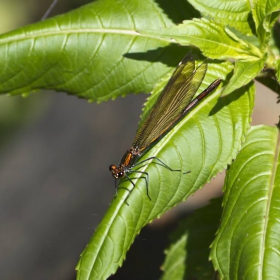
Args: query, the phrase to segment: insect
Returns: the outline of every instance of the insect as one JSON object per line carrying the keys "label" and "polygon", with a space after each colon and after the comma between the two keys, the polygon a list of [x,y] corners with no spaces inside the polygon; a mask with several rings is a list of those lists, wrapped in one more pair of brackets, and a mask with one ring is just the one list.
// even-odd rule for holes
{"label": "insect", "polygon": [[[137,173],[142,175],[146,182],[147,195],[151,200],[148,190],[148,185],[149,173],[132,168],[136,167],[141,167],[151,160],[156,160],[156,163],[172,171],[182,172],[181,170],[173,169],[171,168],[159,158],[153,156],[141,161],[137,160],[174,127],[179,122],[183,119],[188,112],[189,112],[210,93],[217,88],[221,81],[221,79],[216,80],[206,89],[195,98],[193,98],[204,78],[207,68],[207,63],[203,63],[195,69],[195,59],[190,55],[186,55],[178,65],[167,84],[160,94],[156,102],[148,114],[145,120],[138,130],[134,141],[130,149],[126,151],[120,162],[119,166],[114,165],[110,165],[109,169],[112,175],[116,179],[127,178],[135,188],[135,184],[128,175],[132,173]],[[190,172],[184,172],[185,174]]]}

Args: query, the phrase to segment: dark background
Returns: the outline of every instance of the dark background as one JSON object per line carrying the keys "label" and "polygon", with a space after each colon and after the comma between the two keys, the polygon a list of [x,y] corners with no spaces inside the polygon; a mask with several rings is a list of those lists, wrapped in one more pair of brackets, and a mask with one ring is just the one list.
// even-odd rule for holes
{"label": "dark background", "polygon": [[[53,280],[75,279],[75,267],[82,252],[104,214],[115,193],[114,182],[107,167],[112,163],[116,164],[125,151],[131,144],[134,137],[142,105],[146,96],[142,95],[132,95],[97,105],[62,93],[49,92],[43,91],[26,98],[0,96],[0,126],[1,130],[0,167],[0,280],[28,279]],[[163,250],[168,246],[168,235],[176,225],[180,216],[185,216],[196,207],[206,204],[209,199],[221,193],[223,175],[219,175],[214,181],[178,207],[142,230],[129,252],[123,267],[111,279],[158,279],[161,274],[159,268],[164,258]],[[51,2],[38,0],[0,0],[0,29],[1,33],[41,19]],[[276,95],[270,92],[268,96],[264,91],[264,87],[259,86],[256,111],[254,117],[254,123],[264,123],[274,125],[278,120]],[[90,1],[72,0],[60,0],[50,16],[65,12]]]}

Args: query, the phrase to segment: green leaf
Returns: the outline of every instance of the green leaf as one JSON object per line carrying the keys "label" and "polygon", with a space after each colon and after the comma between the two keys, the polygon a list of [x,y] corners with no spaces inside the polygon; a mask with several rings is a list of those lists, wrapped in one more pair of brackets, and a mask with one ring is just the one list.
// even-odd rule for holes
{"label": "green leaf", "polygon": [[271,37],[271,29],[274,24],[279,16],[280,2],[277,0],[258,0],[254,2],[254,7],[252,10],[253,18],[255,22],[256,28],[257,37],[258,37],[262,49],[265,49]]}
{"label": "green leaf", "polygon": [[[139,160],[144,160],[152,156],[156,156],[173,169],[190,170],[190,174],[183,174],[179,172],[172,172],[158,164],[152,163],[143,166],[140,170],[149,173],[149,193],[151,200],[147,196],[145,181],[139,174],[129,176],[135,183],[134,189],[130,182],[124,180],[120,183],[117,197],[113,201],[98,228],[81,256],[80,262],[77,266],[78,274],[77,278],[82,280],[91,279],[105,279],[115,272],[122,263],[129,248],[142,227],[184,200],[207,182],[215,175],[229,164],[236,155],[244,135],[248,128],[254,100],[254,84],[250,83],[233,94],[219,98],[221,90],[217,90],[192,111],[159,142]],[[217,76],[217,71],[207,74],[206,80],[209,85],[209,74]]]}
{"label": "green leaf", "polygon": [[176,26],[159,30],[158,29],[140,30],[138,31],[144,36],[149,36],[152,38],[160,38],[169,41],[170,43],[175,42],[182,45],[193,45],[199,48],[205,56],[214,59],[232,59],[255,60],[260,58],[263,56],[260,50],[246,41],[240,39],[236,36],[231,31],[221,24],[203,18],[201,19],[194,19],[190,21],[185,21],[181,24]]}
{"label": "green leaf", "polygon": [[221,214],[221,198],[210,201],[210,205],[198,210],[196,210],[194,214],[183,221],[178,229],[174,234],[170,248],[166,252],[166,258],[163,265],[164,274],[163,275],[162,280],[174,280],[193,279],[206,280],[213,279],[214,271],[212,263],[209,261],[210,245],[218,228]]}
{"label": "green leaf", "polygon": [[[177,64],[189,50],[185,48],[179,48],[166,41],[141,35],[136,30],[141,29],[146,29],[151,27],[159,29],[175,25],[171,20],[153,0],[126,0],[122,1],[102,0],[82,7],[66,14],[27,26],[0,36],[0,93],[21,94],[28,94],[39,89],[54,89],[58,91],[64,91],[94,101],[100,102],[133,92],[147,92],[151,90],[155,82]],[[177,18],[172,13],[172,20],[178,20],[186,17],[178,17],[177,11]]]}
{"label": "green leaf", "polygon": [[224,201],[223,202],[224,208],[221,225],[219,229],[211,251],[211,257],[215,267],[219,271],[221,279],[280,279],[280,270],[279,266],[280,258],[279,218],[280,200],[279,139],[279,130],[275,127],[262,126],[251,127],[242,149],[228,171],[226,176]]}
{"label": "green leaf", "polygon": [[226,95],[243,86],[247,84],[251,81],[261,72],[264,67],[265,62],[266,60],[266,56],[262,57],[264,58],[254,61],[239,61],[235,63],[234,73],[232,78],[231,79],[229,84],[228,84],[223,92],[223,95]]}
{"label": "green leaf", "polygon": [[210,1],[204,0],[206,1],[200,0],[189,0],[190,3],[203,14],[209,16],[224,25],[228,25],[247,35],[253,35],[251,28],[252,22],[250,15],[251,11],[250,2],[248,1],[238,1],[238,3],[235,1],[220,0]]}

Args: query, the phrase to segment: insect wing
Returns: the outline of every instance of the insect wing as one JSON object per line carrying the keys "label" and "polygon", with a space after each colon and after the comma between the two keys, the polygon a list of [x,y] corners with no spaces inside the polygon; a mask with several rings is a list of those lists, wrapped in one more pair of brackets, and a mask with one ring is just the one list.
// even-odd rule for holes
{"label": "insect wing", "polygon": [[149,113],[146,119],[137,132],[133,147],[138,147],[142,151],[143,151],[172,128],[184,115],[184,111],[194,96],[202,82],[207,69],[207,63],[202,64],[195,70],[195,62],[193,58],[187,55],[179,64],[173,73],[169,81],[161,93],[158,99]]}

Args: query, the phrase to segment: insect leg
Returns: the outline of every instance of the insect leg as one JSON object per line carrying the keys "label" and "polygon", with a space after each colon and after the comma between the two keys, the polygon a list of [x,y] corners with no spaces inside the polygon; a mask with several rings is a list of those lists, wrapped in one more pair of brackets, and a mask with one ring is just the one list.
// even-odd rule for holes
{"label": "insect leg", "polygon": [[[173,172],[173,171],[178,172],[182,172],[182,170],[180,169],[173,169],[171,168],[160,159],[154,156],[150,157],[142,161],[138,162],[135,164],[133,165],[136,166],[140,165],[144,163],[143,167],[144,166],[148,163],[145,163],[150,160],[156,160],[159,162],[155,162],[153,163],[158,164]],[[183,172],[183,174],[187,174],[191,172],[192,171],[186,171],[188,172]],[[139,168],[142,167],[141,165]]]}
{"label": "insect leg", "polygon": [[[147,176],[142,176],[138,177],[141,178],[145,179],[146,186],[146,190],[148,198],[151,200],[151,198],[149,194],[148,188],[149,180],[149,176],[148,172],[141,171],[137,170],[131,170],[130,173],[137,173],[144,174]],[[130,178],[129,180],[131,180]]]}

